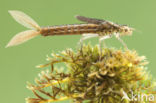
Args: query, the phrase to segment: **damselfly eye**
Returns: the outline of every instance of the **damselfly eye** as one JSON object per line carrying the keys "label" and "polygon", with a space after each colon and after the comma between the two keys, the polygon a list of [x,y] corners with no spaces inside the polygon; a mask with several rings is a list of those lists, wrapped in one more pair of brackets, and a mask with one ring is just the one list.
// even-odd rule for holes
{"label": "damselfly eye", "polygon": [[125,29],[125,32],[128,32],[128,29]]}

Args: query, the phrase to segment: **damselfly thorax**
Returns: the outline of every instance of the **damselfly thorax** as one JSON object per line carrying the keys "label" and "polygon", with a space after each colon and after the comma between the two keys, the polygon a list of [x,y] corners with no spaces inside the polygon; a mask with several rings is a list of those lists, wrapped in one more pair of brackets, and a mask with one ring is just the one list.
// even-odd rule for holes
{"label": "damselfly thorax", "polygon": [[113,23],[112,22],[100,19],[90,18],[82,16],[76,16],[77,19],[86,23],[82,24],[71,24],[67,25],[53,26],[41,27],[31,18],[22,12],[18,11],[9,11],[9,12],[16,21],[28,28],[29,28],[34,30],[29,30],[22,32],[21,32],[15,36],[13,38],[8,44],[7,47],[10,46],[17,45],[22,43],[40,34],[43,36],[47,36],[62,35],[83,35],[84,38],[88,38],[98,36],[103,39],[99,39],[102,40],[110,37],[113,35],[115,35],[120,41],[122,40],[118,37],[124,35],[131,35],[133,29],[125,25],[121,25]]}

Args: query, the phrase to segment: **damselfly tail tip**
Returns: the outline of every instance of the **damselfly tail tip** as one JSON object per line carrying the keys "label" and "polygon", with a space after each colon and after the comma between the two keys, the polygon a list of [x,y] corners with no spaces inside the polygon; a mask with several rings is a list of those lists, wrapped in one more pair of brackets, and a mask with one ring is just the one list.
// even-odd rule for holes
{"label": "damselfly tail tip", "polygon": [[9,10],[8,11],[11,15],[14,11],[18,11],[16,10]]}
{"label": "damselfly tail tip", "polygon": [[18,45],[17,42],[17,40],[15,40],[11,39],[7,45],[4,47],[6,48]]}
{"label": "damselfly tail tip", "polygon": [[5,47],[6,48],[13,46],[12,43],[9,42]]}
{"label": "damselfly tail tip", "polygon": [[27,27],[27,28],[35,30],[40,31],[41,28],[40,27],[32,18],[23,12],[22,11],[14,10],[10,10],[8,11],[9,13],[17,22],[25,27]]}
{"label": "damselfly tail tip", "polygon": [[12,16],[14,16],[17,12],[21,12],[17,10],[8,10],[8,13]]}
{"label": "damselfly tail tip", "polygon": [[14,36],[11,40],[7,45],[6,48],[9,47],[13,46],[18,45],[31,39],[35,37],[40,34],[40,29],[41,29],[39,25],[30,17],[26,14],[21,11],[15,10],[8,10],[8,11],[13,18],[20,24],[30,29],[31,29],[33,30],[28,30],[21,32]]}
{"label": "damselfly tail tip", "polygon": [[11,15],[12,10],[8,10],[8,14],[9,12]]}
{"label": "damselfly tail tip", "polygon": [[5,48],[18,45],[23,43],[39,35],[40,33],[40,32],[33,30],[29,30],[21,32],[14,36],[6,46]]}

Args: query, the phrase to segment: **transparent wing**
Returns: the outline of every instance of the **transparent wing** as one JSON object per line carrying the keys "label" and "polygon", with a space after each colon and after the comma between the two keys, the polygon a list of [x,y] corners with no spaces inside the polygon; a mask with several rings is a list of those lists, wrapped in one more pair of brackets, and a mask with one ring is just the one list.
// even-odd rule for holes
{"label": "transparent wing", "polygon": [[27,41],[33,38],[38,35],[39,35],[39,32],[32,30],[26,30],[28,31],[21,32],[15,35],[10,41],[7,45],[6,47],[8,47],[18,45]]}
{"label": "transparent wing", "polygon": [[14,19],[19,23],[26,27],[32,29],[34,29],[37,30],[35,29],[40,30],[40,26],[30,17],[24,13],[20,11],[14,10],[10,10],[9,12]]}

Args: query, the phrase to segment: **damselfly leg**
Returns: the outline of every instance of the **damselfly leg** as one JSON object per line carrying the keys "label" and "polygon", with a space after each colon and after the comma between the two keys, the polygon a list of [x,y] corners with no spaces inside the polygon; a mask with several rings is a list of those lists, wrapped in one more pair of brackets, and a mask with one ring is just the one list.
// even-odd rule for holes
{"label": "damselfly leg", "polygon": [[99,45],[100,51],[100,55],[102,55],[102,42],[103,40],[103,44],[104,48],[105,46],[104,40],[112,37],[112,35],[107,35],[105,36],[100,36],[99,39]]}
{"label": "damselfly leg", "polygon": [[98,37],[100,35],[96,34],[82,34],[82,38],[81,38],[79,43],[81,47],[81,51],[83,46],[83,41],[94,37]]}
{"label": "damselfly leg", "polygon": [[99,43],[100,55],[102,54],[102,42],[103,40],[103,45],[105,45],[104,40],[112,37],[112,35],[100,36],[98,35],[100,34],[83,34],[81,39],[80,40],[79,45],[80,43],[81,49],[82,50],[83,45],[83,41],[87,39],[89,39],[95,37],[99,37]]}
{"label": "damselfly leg", "polygon": [[115,33],[117,34],[114,34],[116,38],[120,41],[125,48],[128,49],[128,48],[125,42],[120,38],[120,34],[119,33]]}

